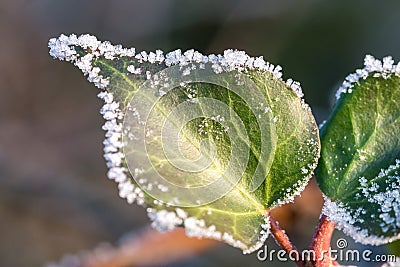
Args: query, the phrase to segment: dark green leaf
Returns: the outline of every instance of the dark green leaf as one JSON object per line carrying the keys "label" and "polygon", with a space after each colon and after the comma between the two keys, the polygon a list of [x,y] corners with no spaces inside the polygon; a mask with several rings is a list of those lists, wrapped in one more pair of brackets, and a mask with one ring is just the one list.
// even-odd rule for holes
{"label": "dark green leaf", "polygon": [[367,244],[382,244],[399,238],[400,230],[400,160],[400,65],[393,65],[392,59],[388,57],[381,62],[368,55],[365,60],[365,68],[356,72],[356,74],[349,75],[339,93],[339,98],[333,113],[321,129],[321,140],[322,146],[320,162],[316,172],[318,182],[322,191],[326,196],[326,204],[323,212],[342,229],[357,241]]}

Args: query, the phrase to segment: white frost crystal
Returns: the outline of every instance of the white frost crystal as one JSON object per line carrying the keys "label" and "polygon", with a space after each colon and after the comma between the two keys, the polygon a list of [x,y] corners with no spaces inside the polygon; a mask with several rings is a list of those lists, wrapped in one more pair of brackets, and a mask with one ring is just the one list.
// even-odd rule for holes
{"label": "white frost crystal", "polygon": [[102,128],[106,131],[106,138],[103,143],[104,145],[104,158],[106,159],[106,163],[109,170],[107,174],[109,179],[115,180],[118,184],[119,192],[120,197],[127,199],[128,203],[132,203],[136,201],[139,205],[144,205],[144,195],[140,188],[133,185],[128,179],[129,173],[127,168],[123,167],[124,157],[122,150],[123,146],[122,141],[122,124],[116,120],[122,116],[122,113],[119,109],[119,103],[115,102],[112,94],[102,90],[97,96],[105,102],[105,103],[100,112],[106,120],[106,121]]}
{"label": "white frost crystal", "polygon": [[[223,55],[213,55],[205,56],[198,52],[192,49],[183,53],[180,49],[167,53],[164,57],[164,53],[160,50],[147,53],[145,50],[135,55],[135,48],[126,49],[119,45],[113,45],[107,41],[104,42],[98,41],[96,37],[88,34],[82,35],[78,37],[74,34],[69,35],[71,36],[62,35],[58,38],[53,38],[49,40],[50,55],[55,58],[73,62],[84,74],[89,76],[89,81],[94,83],[98,87],[102,89],[106,88],[109,82],[107,77],[105,78],[98,74],[97,69],[93,70],[92,63],[92,59],[102,56],[107,59],[113,59],[117,57],[134,57],[141,62],[147,62],[157,64],[165,63],[166,66],[178,65],[185,66],[191,63],[204,63],[211,62],[216,74],[225,71],[243,71],[246,69],[257,69],[271,72],[277,79],[281,79],[282,75],[282,68],[269,63],[264,60],[262,56],[255,58],[249,56],[243,51],[229,49],[224,51]],[[303,95],[299,81],[298,83],[289,78],[286,83],[301,98]],[[91,52],[80,58],[75,49],[77,47],[90,50]],[[140,70],[134,68],[131,64],[126,71],[136,74],[140,74]],[[389,63],[384,66],[388,67]]]}
{"label": "white frost crystal", "polygon": [[[391,165],[386,169],[382,169],[378,175],[373,180],[368,182],[365,177],[360,177],[359,182],[362,196],[371,204],[378,206],[379,216],[382,222],[379,226],[384,234],[392,227],[400,228],[400,160],[396,160],[395,164]],[[380,245],[399,239],[400,235],[391,237],[377,236],[369,233],[367,229],[363,229],[355,224],[364,224],[365,222],[360,215],[368,213],[361,207],[355,209],[347,206],[339,201],[332,201],[327,197],[324,196],[325,200],[325,204],[322,211],[329,219],[337,224],[337,228],[353,238],[354,240],[363,244]],[[384,178],[387,188],[384,192],[379,191],[379,186],[376,181]],[[359,199],[361,196],[357,195],[355,200]]]}
{"label": "white frost crystal", "polygon": [[127,68],[127,71],[133,74],[137,74],[137,75],[141,74],[141,69],[139,68],[135,68],[135,66],[131,65],[130,64]]}
{"label": "white frost crystal", "polygon": [[221,240],[235,247],[241,248],[244,254],[250,253],[260,248],[268,237],[270,233],[270,222],[268,217],[265,218],[265,222],[261,226],[262,230],[260,232],[260,236],[257,243],[253,246],[249,248],[242,242],[238,240],[235,240],[233,236],[227,233],[222,233],[216,230],[216,227],[213,225],[207,227],[204,220],[199,220],[193,217],[189,217],[184,220],[184,223],[186,234],[191,237],[208,238],[216,239],[217,240]]}
{"label": "white frost crystal", "polygon": [[381,61],[377,59],[370,55],[366,55],[364,61],[364,69],[357,69],[355,73],[350,74],[346,77],[344,82],[336,93],[336,98],[339,99],[342,93],[352,93],[352,89],[356,83],[362,79],[366,79],[369,74],[373,74],[375,78],[376,77],[382,77],[386,79],[393,75],[400,76],[400,61],[396,66],[391,56],[386,57]]}
{"label": "white frost crystal", "polygon": [[[196,68],[204,69],[206,64],[210,64],[215,73],[235,71],[243,72],[253,69],[270,72],[277,80],[282,80],[282,68],[268,63],[261,57],[254,58],[249,56],[243,51],[229,49],[224,51],[222,55],[204,55],[192,49],[184,52],[179,49],[165,54],[160,49],[153,52],[143,51],[137,54],[134,48],[127,49],[119,45],[113,45],[109,42],[98,41],[96,37],[87,34],[77,37],[74,33],[69,36],[62,35],[58,38],[53,38],[49,41],[50,55],[55,58],[71,62],[80,69],[90,82],[102,90],[97,96],[105,102],[100,112],[106,121],[102,128],[106,132],[104,143],[104,156],[108,169],[108,178],[114,180],[118,183],[119,195],[130,203],[135,202],[140,205],[145,205],[145,196],[142,190],[132,182],[132,176],[145,184],[145,179],[140,177],[143,170],[135,169],[132,175],[125,165],[125,160],[123,152],[122,130],[123,112],[120,108],[120,103],[116,101],[113,94],[107,91],[111,78],[103,76],[105,72],[101,66],[94,65],[95,61],[101,57],[110,60],[124,57],[135,59],[138,65],[128,65],[125,72],[129,75],[139,75],[152,79],[154,74],[141,65],[142,63],[161,64],[167,67],[175,65],[182,67],[182,71],[188,74]],[[270,232],[269,218],[267,217],[261,227],[257,243],[250,247],[235,238],[230,234],[219,231],[215,225],[207,226],[205,221],[192,217],[182,209],[177,208],[174,210],[158,200],[154,200],[155,208],[147,208],[149,216],[152,221],[152,226],[163,232],[170,231],[178,226],[185,226],[186,231],[189,236],[206,237],[224,241],[236,247],[240,248],[246,253],[253,252],[262,246]],[[293,200],[304,188],[308,182],[309,176],[295,184],[290,190],[285,191],[285,201],[280,200],[274,205],[281,205]],[[285,82],[299,98],[303,97],[300,83],[289,79]],[[146,184],[148,190],[157,189],[167,192],[168,188],[161,185]],[[394,69],[393,62],[387,59],[381,67],[383,70]],[[302,170],[304,174],[310,175],[315,166],[305,166]],[[196,92],[188,91],[190,101],[196,102]],[[135,107],[126,107],[130,112],[135,113]],[[303,109],[309,109],[308,105],[302,100]],[[170,208],[169,210],[160,210],[160,206]],[[132,134],[127,138],[136,138]],[[136,119],[141,120],[138,113]],[[160,90],[160,96],[164,92]],[[208,215],[213,214],[209,210]],[[81,54],[84,49],[85,55]]]}
{"label": "white frost crystal", "polygon": [[151,210],[153,209],[148,209],[148,215],[151,220],[152,220],[152,224],[151,225],[156,229],[163,233],[171,231],[177,226],[181,225],[182,223],[182,219],[177,216],[175,212],[170,212],[165,210],[155,211]]}

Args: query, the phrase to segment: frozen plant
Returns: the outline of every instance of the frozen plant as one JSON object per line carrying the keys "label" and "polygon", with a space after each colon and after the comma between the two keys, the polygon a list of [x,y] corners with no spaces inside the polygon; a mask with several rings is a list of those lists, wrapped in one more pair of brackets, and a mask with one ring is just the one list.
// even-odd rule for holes
{"label": "frozen plant", "polygon": [[329,255],[322,254],[330,248],[329,242],[335,226],[358,242],[373,245],[385,244],[400,238],[400,120],[400,63],[395,64],[390,56],[381,61],[369,56],[365,57],[364,67],[347,77],[338,91],[336,108],[319,130],[310,108],[302,98],[303,94],[299,83],[290,79],[283,81],[280,66],[274,66],[260,57],[250,57],[243,51],[227,50],[221,55],[205,55],[193,50],[184,51],[176,50],[165,54],[159,50],[152,52],[139,52],[106,42],[98,41],[96,37],[88,35],[62,35],[49,41],[50,56],[73,63],[100,91],[97,95],[105,102],[100,112],[105,120],[104,156],[109,169],[107,177],[117,182],[120,196],[128,201],[145,207],[154,228],[164,232],[183,226],[188,236],[211,238],[225,242],[248,253],[258,250],[271,233],[286,252],[297,251],[270,212],[274,208],[293,201],[303,190],[314,173],[325,198],[325,203],[311,246],[316,253],[316,259],[298,259],[297,266],[332,266],[336,264]]}

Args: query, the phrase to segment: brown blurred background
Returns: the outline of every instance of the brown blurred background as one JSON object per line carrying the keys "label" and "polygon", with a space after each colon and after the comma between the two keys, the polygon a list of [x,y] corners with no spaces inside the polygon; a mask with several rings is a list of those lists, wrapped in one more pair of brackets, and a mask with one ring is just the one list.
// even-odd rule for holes
{"label": "brown blurred background", "polygon": [[[379,57],[391,54],[397,62],[400,58],[400,0],[379,1],[369,0],[346,1],[290,0],[273,1],[239,0],[224,1],[146,0],[141,1],[133,0],[0,0],[0,266],[20,267],[43,266],[46,262],[57,261],[65,254],[91,249],[101,242],[114,243],[127,232],[136,231],[147,225],[148,220],[144,210],[127,204],[118,196],[115,184],[106,178],[106,168],[102,157],[103,121],[98,113],[101,103],[96,97],[96,89],[70,64],[55,61],[48,55],[47,40],[62,33],[91,33],[102,39],[143,50],[161,49],[165,51],[194,48],[204,53],[219,53],[228,48],[242,49],[254,56],[263,55],[265,59],[284,68],[284,79],[291,77],[301,82],[307,100],[319,122],[327,117],[333,104],[333,93],[347,74],[362,66],[363,57],[367,52]],[[321,204],[320,193],[314,185],[296,205],[289,206],[279,212],[282,223],[300,246],[305,247],[311,237]],[[278,266],[278,263],[259,262],[255,255],[243,256],[239,250],[222,245],[204,254],[179,262],[164,264],[170,266]]]}

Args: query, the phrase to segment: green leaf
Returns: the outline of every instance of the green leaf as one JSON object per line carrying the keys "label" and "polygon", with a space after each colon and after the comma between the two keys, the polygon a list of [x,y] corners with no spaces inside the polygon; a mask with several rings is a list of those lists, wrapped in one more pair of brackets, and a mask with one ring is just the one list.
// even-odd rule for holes
{"label": "green leaf", "polygon": [[333,221],[337,223],[337,227],[360,243],[377,245],[393,241],[400,237],[400,141],[400,64],[394,65],[391,57],[384,58],[383,63],[368,55],[365,59],[365,67],[354,74],[349,75],[338,93],[339,98],[332,114],[321,129],[321,139],[322,147],[320,160],[316,173],[319,185],[326,197],[326,202],[323,212]]}
{"label": "green leaf", "polygon": [[281,79],[280,68],[267,63],[261,58],[251,58],[241,51],[226,50],[224,55],[205,56],[190,49],[182,54],[179,49],[164,56],[161,51],[134,54],[134,50],[112,45],[87,35],[77,37],[72,35],[50,40],[49,44],[51,56],[70,61],[80,68],[90,81],[103,90],[99,95],[106,103],[100,112],[107,121],[102,129],[107,131],[104,144],[105,156],[109,168],[108,177],[119,183],[120,196],[127,199],[129,203],[135,202],[146,207],[153,226],[162,231],[168,231],[177,226],[184,226],[188,236],[206,237],[224,241],[249,253],[259,248],[268,236],[269,228],[268,210],[291,201],[303,190],[312,174],[319,156],[319,145],[318,130],[310,110],[301,98],[302,94],[298,83],[290,80],[285,84]]}

